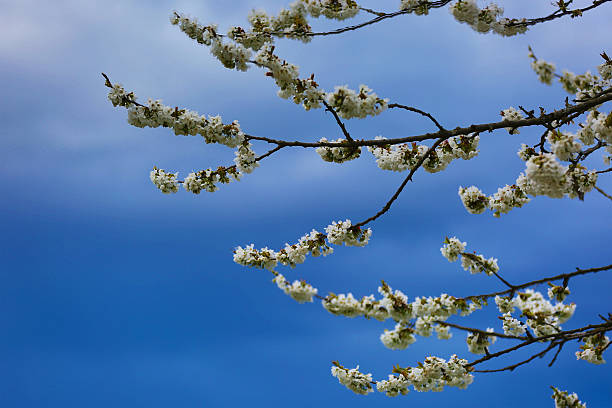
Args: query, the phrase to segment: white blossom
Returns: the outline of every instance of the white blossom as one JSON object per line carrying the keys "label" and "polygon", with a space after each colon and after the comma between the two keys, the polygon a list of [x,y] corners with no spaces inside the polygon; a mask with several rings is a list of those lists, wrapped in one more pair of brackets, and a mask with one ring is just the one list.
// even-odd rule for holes
{"label": "white blossom", "polygon": [[377,391],[386,393],[387,396],[392,397],[398,396],[400,394],[405,395],[409,392],[407,388],[411,383],[401,374],[399,376],[389,375],[387,380],[382,380],[378,381],[376,385]]}
{"label": "white blossom", "polygon": [[570,292],[569,288],[562,286],[560,286],[549,284],[550,286],[547,292],[549,299],[554,300],[558,302],[563,302],[563,301],[570,293]]}
{"label": "white blossom", "polygon": [[472,186],[467,188],[459,187],[459,195],[464,206],[471,214],[480,214],[484,212],[487,208],[489,200],[488,198],[481,190],[474,186]]}
{"label": "white blossom", "polygon": [[578,360],[584,360],[590,363],[598,365],[607,362],[603,359],[602,354],[604,350],[608,345],[610,343],[610,339],[602,333],[587,337],[581,340],[585,343],[580,346],[581,350],[575,353]]}
{"label": "white blossom", "polygon": [[440,250],[442,254],[449,262],[453,262],[457,260],[459,255],[464,251],[466,246],[466,242],[462,242],[455,237],[451,238],[446,238],[443,246]]}
{"label": "white blossom", "polygon": [[[452,355],[448,361],[438,357],[427,357],[423,363],[419,363],[419,367],[414,367],[402,368],[398,367],[393,370],[398,373],[417,391],[422,392],[433,391],[435,392],[443,390],[445,386],[450,386],[464,389],[473,382],[473,377],[465,366],[468,362],[464,359],[460,359],[456,355]],[[385,392],[387,387],[392,384],[384,383],[382,392]],[[399,378],[395,383],[399,388],[402,384],[397,382],[404,381]]]}
{"label": "white blossom", "polygon": [[343,315],[350,318],[365,314],[360,301],[354,298],[352,294],[348,293],[347,295],[341,294],[337,295],[333,294],[328,295],[322,302],[323,307],[331,313],[337,315]]}
{"label": "white blossom", "polygon": [[612,61],[606,61],[597,67],[599,73],[603,80],[612,80]]}
{"label": "white blossom", "polygon": [[387,348],[395,350],[399,350],[406,349],[408,346],[416,341],[416,339],[413,334],[414,330],[401,324],[402,323],[397,323],[394,330],[385,330],[383,334],[380,335],[380,340]]}
{"label": "white blossom", "polygon": [[284,293],[290,296],[299,303],[312,302],[314,297],[319,291],[304,281],[294,281],[291,285],[282,274],[278,274],[274,279],[274,281],[280,289],[284,291]]}
{"label": "white blossom", "polygon": [[475,30],[481,33],[486,33],[491,31],[503,36],[512,36],[520,33],[524,33],[527,29],[527,25],[521,25],[526,19],[519,20],[504,18],[500,18],[504,10],[493,2],[481,10],[477,5],[475,0],[459,0],[450,6],[449,10],[458,21],[467,24]]}
{"label": "white blossom", "polygon": [[553,389],[554,393],[552,397],[555,403],[555,408],[587,408],[586,404],[582,403],[579,399],[576,393],[569,394],[567,391],[561,391],[554,387],[550,387]]}
{"label": "white blossom", "polygon": [[306,9],[311,16],[316,18],[322,15],[330,19],[343,20],[354,17],[359,11],[359,6],[354,0],[299,0],[305,5]]}
{"label": "white blossom", "polygon": [[[359,157],[361,153],[361,147],[331,147],[324,146],[316,148],[316,151],[321,157],[324,161],[329,162],[342,163],[348,161],[353,160]],[[321,138],[318,142],[328,142],[327,138]],[[334,142],[346,142],[346,140],[340,138]]]}
{"label": "white blossom", "polygon": [[452,338],[452,334],[450,331],[450,326],[448,326],[439,324],[434,326],[434,330],[436,331],[437,337],[438,339],[443,340],[448,340]]}
{"label": "white blossom", "polygon": [[[503,117],[504,121],[515,121],[520,120],[524,118],[521,112],[512,107],[509,108],[501,111],[501,116]],[[519,134],[520,132],[518,128],[511,127],[507,127],[506,129],[509,133],[510,134]]]}
{"label": "white blossom", "polygon": [[336,86],[334,92],[327,94],[326,98],[327,102],[341,117],[346,119],[355,118],[364,118],[367,116],[375,116],[387,109],[388,99],[381,99],[369,88],[365,85],[360,85],[358,93],[345,86]]}
{"label": "white blossom", "polygon": [[506,185],[505,187],[499,188],[495,194],[489,198],[488,207],[494,212],[494,217],[500,217],[501,214],[505,214],[514,208],[520,208],[531,200],[527,195],[518,185],[514,184],[515,185]]}
{"label": "white blossom", "polygon": [[403,11],[407,11],[414,14],[419,15],[427,15],[429,11],[429,0],[401,0],[399,9]]}
{"label": "white blossom", "polygon": [[374,390],[371,385],[372,379],[371,374],[364,374],[359,371],[359,366],[352,369],[348,369],[335,365],[331,367],[331,374],[337,378],[340,383],[357,394],[366,395]]}
{"label": "white blossom", "polygon": [[[482,333],[468,333],[466,340],[470,352],[476,354],[486,354],[486,348],[492,344],[496,341],[497,337],[490,335],[486,335]],[[492,332],[495,331],[491,328],[487,328],[486,332]]]}
{"label": "white blossom", "polygon": [[150,173],[150,179],[161,192],[165,194],[172,193],[176,193],[179,187],[177,179],[178,173],[166,173],[163,169],[159,169],[156,166]]}
{"label": "white blossom", "polygon": [[572,157],[573,154],[581,151],[581,146],[576,139],[575,135],[568,132],[553,131],[549,131],[545,139],[550,143],[552,150],[556,157],[563,161],[569,161]]}
{"label": "white blossom", "polygon": [[547,153],[543,153],[529,159],[526,164],[525,176],[533,186],[533,195],[545,195],[554,198],[561,198],[566,190],[567,184],[565,173],[567,169],[558,162],[553,154]]}
{"label": "white blossom", "polygon": [[499,310],[502,314],[511,313],[514,311],[515,306],[513,298],[507,297],[495,296],[495,302]]}
{"label": "white blossom", "polygon": [[526,331],[525,325],[517,319],[512,317],[510,312],[503,314],[502,318],[503,322],[503,330],[505,335],[519,336],[524,335]]}
{"label": "white blossom", "polygon": [[371,229],[362,230],[361,228],[352,226],[351,220],[346,220],[344,221],[332,222],[325,230],[329,242],[336,245],[342,245],[343,243],[348,246],[364,246],[368,243],[372,233]]}
{"label": "white blossom", "polygon": [[525,161],[529,160],[532,156],[537,155],[535,149],[525,144],[521,144],[521,147],[517,153],[517,154],[521,160]]}
{"label": "white blossom", "polygon": [[550,85],[554,76],[555,70],[556,69],[555,65],[540,59],[535,59],[531,64],[532,68],[538,76],[539,80],[545,84]]}

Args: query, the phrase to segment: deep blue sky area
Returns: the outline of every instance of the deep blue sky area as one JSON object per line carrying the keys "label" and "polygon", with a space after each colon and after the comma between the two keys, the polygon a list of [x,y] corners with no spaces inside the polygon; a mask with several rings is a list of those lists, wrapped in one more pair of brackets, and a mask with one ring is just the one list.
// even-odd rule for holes
{"label": "deep blue sky area", "polygon": [[[237,119],[247,133],[277,138],[307,140],[342,137],[331,116],[320,110],[308,111],[276,96],[276,85],[257,68],[244,73],[224,69],[210,54],[168,23],[172,9],[195,15],[204,23],[217,22],[222,31],[245,22],[252,7],[275,13],[289,0],[194,1],[0,0],[0,112],[0,173],[5,184],[0,201],[0,408],[76,407],[370,407],[427,406],[552,407],[550,384],[577,394],[592,408],[612,407],[611,365],[596,366],[574,359],[578,344],[569,342],[553,368],[547,368],[550,356],[509,373],[479,374],[467,390],[448,389],[441,393],[412,393],[393,399],[376,392],[366,397],[353,394],[329,374],[332,359],[384,379],[395,364],[410,366],[430,355],[447,358],[453,353],[472,361],[463,333],[455,330],[451,341],[421,338],[405,351],[388,351],[379,340],[380,333],[394,324],[332,316],[317,303],[299,305],[275,287],[268,272],[240,267],[232,262],[232,248],[250,243],[277,248],[338,219],[362,220],[379,210],[405,175],[380,171],[367,150],[355,161],[341,165],[324,163],[313,150],[284,149],[238,183],[223,186],[215,193],[162,195],[148,180],[153,165],[185,175],[192,171],[231,163],[234,153],[222,146],[207,145],[198,137],[177,137],[166,129],[136,129],[126,123],[126,111],[111,107],[100,71],[146,100],[150,97],[229,120]],[[501,289],[498,283],[483,275],[471,275],[439,255],[443,238],[455,235],[468,243],[468,249],[498,258],[501,272],[509,281],[518,282],[611,263],[612,203],[594,191],[583,201],[540,197],[500,218],[466,213],[457,194],[458,186],[477,185],[489,194],[514,181],[524,165],[515,153],[522,143],[535,144],[541,129],[524,129],[518,136],[499,131],[481,136],[481,154],[470,162],[458,161],[440,174],[418,173],[388,214],[372,224],[372,241],[365,248],[337,248],[332,257],[310,258],[296,269],[278,268],[289,280],[304,278],[321,292],[352,293],[358,297],[376,292],[381,278],[410,296],[469,295]],[[299,66],[304,77],[314,73],[322,88],[366,83],[380,96],[432,112],[447,127],[497,121],[501,110],[511,106],[551,110],[564,104],[562,87],[541,84],[529,67],[528,44],[543,58],[578,73],[596,70],[602,50],[610,52],[612,8],[606,5],[578,20],[566,18],[532,28],[527,34],[511,38],[479,34],[452,19],[447,9],[433,10],[428,17],[409,15],[340,36],[317,38],[309,44],[286,40],[277,41],[278,54]],[[598,321],[597,314],[611,312],[612,273],[572,279],[570,301],[578,304],[574,318],[564,325],[567,330]],[[405,112],[388,111],[375,118],[345,121],[354,138],[410,136],[433,130],[425,118]],[[505,5],[507,16],[534,17],[549,13],[553,6],[518,0]],[[502,330],[493,307],[452,322]],[[393,11],[400,1],[363,1],[364,6]],[[485,368],[497,368],[528,355],[521,351],[516,357],[491,362]],[[345,24],[315,20],[315,31]],[[599,154],[588,163],[591,168],[606,168]],[[612,192],[610,172],[597,185]],[[498,341],[492,351],[511,344]],[[269,147],[255,144],[257,154]]]}

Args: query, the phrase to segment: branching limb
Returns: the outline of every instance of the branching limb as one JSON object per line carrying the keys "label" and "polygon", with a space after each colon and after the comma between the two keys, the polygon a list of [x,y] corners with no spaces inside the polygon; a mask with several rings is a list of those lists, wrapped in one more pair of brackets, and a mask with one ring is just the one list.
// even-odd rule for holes
{"label": "branching limb", "polygon": [[356,224],[355,227],[359,227],[363,226],[368,223],[375,220],[387,212],[390,208],[393,203],[399,196],[408,182],[411,181],[413,176],[418,169],[428,157],[436,148],[442,142],[451,136],[447,136],[441,138],[437,140],[419,160],[416,164],[410,171],[408,175],[401,184],[394,194],[389,200],[383,207],[382,209],[373,216],[361,222]]}
{"label": "branching limb", "polygon": [[322,102],[325,107],[326,107],[326,111],[331,112],[344,135],[347,140],[351,142],[354,142],[353,138],[350,135],[335,109],[331,106],[324,100]]}
{"label": "branching limb", "polygon": [[591,273],[595,273],[608,270],[612,270],[612,265],[586,269],[578,269],[574,272],[556,275],[551,277],[544,278],[517,285],[512,289],[480,295],[463,297],[463,299],[482,299],[491,298],[497,296],[507,295],[513,293],[517,290],[526,288],[551,281],[563,280],[565,285],[573,277]]}

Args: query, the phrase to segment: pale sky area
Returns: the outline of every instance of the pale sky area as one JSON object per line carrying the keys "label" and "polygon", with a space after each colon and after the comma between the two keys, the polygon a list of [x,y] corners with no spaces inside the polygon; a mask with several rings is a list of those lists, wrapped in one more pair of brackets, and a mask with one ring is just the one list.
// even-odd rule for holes
{"label": "pale sky area", "polygon": [[[441,393],[417,393],[391,399],[377,392],[366,397],[353,394],[329,374],[332,359],[385,379],[394,365],[411,366],[429,356],[478,358],[466,350],[465,333],[456,330],[450,341],[422,338],[403,352],[385,349],[378,337],[394,323],[332,316],[317,302],[299,305],[274,286],[270,273],[233,264],[232,249],[239,245],[280,248],[315,228],[321,232],[333,220],[363,220],[381,209],[405,175],[380,170],[365,149],[360,159],[341,165],[323,162],[313,150],[283,149],[238,183],[223,185],[216,193],[162,195],[150,182],[149,173],[154,165],[185,175],[195,170],[232,164],[233,152],[223,146],[207,145],[198,137],[175,136],[167,129],[139,129],[127,125],[125,110],[110,105],[101,71],[145,101],[150,98],[239,122],[247,134],[308,141],[342,136],[331,115],[321,110],[304,111],[300,106],[276,96],[277,86],[257,67],[244,72],[226,70],[210,53],[168,22],[173,9],[189,14],[206,24],[216,22],[223,33],[232,25],[247,25],[246,16],[253,7],[276,13],[290,0],[192,1],[0,0],[0,72],[2,124],[0,131],[0,175],[9,183],[0,200],[0,341],[0,407],[282,407],[374,407],[425,406],[552,407],[550,384],[577,394],[592,408],[612,407],[612,368],[575,360],[578,343],[568,343],[553,368],[547,368],[550,356],[509,373],[479,374],[467,390],[448,389]],[[419,171],[387,215],[374,222],[371,243],[363,248],[339,248],[328,258],[310,258],[296,269],[278,268],[290,280],[305,278],[323,294],[352,292],[358,298],[375,292],[382,278],[411,298],[446,293],[459,296],[500,290],[500,283],[482,275],[472,275],[444,259],[439,250],[445,236],[458,236],[477,252],[498,258],[504,276],[515,283],[610,263],[611,202],[596,192],[587,195],[585,201],[540,197],[500,218],[466,213],[457,194],[459,186],[478,185],[487,195],[514,181],[525,165],[515,154],[522,143],[536,144],[542,130],[525,128],[518,136],[501,131],[481,135],[481,153],[473,160],[455,162],[438,175]],[[498,121],[500,110],[521,105],[529,109],[562,107],[566,96],[560,85],[544,86],[530,68],[527,47],[531,45],[539,57],[576,73],[595,72],[604,50],[612,56],[612,6],[606,5],[578,19],[565,18],[533,27],[526,34],[509,38],[480,34],[454,20],[446,8],[431,11],[429,16],[407,15],[340,36],[317,38],[308,44],[284,39],[277,41],[277,54],[298,66],[303,77],[313,74],[322,88],[366,84],[382,97],[431,112],[448,128]],[[578,304],[575,315],[563,328],[570,329],[598,321],[597,314],[610,312],[611,273],[572,279],[570,301]],[[374,118],[345,120],[354,138],[402,137],[434,130],[426,119],[408,112],[388,111]],[[554,10],[548,3],[517,0],[504,5],[507,17],[540,17]],[[456,323],[502,329],[493,306]],[[361,5],[387,11],[396,10],[400,0],[362,1]],[[312,23],[315,31],[348,24],[320,19]],[[529,354],[493,361],[485,368],[498,368]],[[603,190],[612,191],[610,172],[597,183]],[[600,155],[587,162],[597,169],[606,168]],[[268,150],[266,144],[253,145],[258,155]],[[365,14],[347,22],[366,20]]]}

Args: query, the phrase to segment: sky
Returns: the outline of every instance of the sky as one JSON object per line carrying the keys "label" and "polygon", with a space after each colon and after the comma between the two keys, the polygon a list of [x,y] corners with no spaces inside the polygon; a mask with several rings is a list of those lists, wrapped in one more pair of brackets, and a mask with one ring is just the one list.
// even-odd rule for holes
{"label": "sky", "polygon": [[[197,137],[177,137],[166,129],[137,129],[126,124],[126,112],[109,104],[101,71],[145,100],[149,97],[239,122],[247,134],[310,141],[342,137],[331,116],[320,110],[308,111],[276,96],[275,84],[260,70],[230,71],[168,22],[173,9],[223,28],[246,23],[246,15],[254,7],[277,13],[287,0],[209,1],[58,0],[53,2],[0,0],[0,83],[1,87],[0,174],[8,184],[0,200],[0,407],[255,407],[398,406],[403,405],[533,407],[552,406],[550,384],[577,394],[592,408],[612,406],[611,368],[575,360],[576,343],[568,344],[552,369],[545,358],[510,373],[480,374],[467,390],[448,389],[441,393],[413,393],[393,399],[377,393],[365,397],[353,394],[329,374],[332,359],[384,379],[395,364],[410,366],[430,355],[474,359],[465,346],[465,333],[455,330],[451,341],[422,338],[404,351],[387,350],[378,338],[392,323],[332,316],[318,304],[297,304],[275,287],[268,272],[234,265],[231,251],[238,245],[279,248],[315,228],[321,231],[334,220],[363,220],[376,212],[394,192],[404,175],[380,171],[367,151],[360,159],[341,165],[323,162],[313,150],[287,149],[265,160],[252,174],[213,193],[163,195],[149,182],[149,173],[154,165],[185,175],[192,171],[232,163],[233,153],[222,146],[206,145]],[[458,186],[477,185],[489,194],[514,180],[524,165],[515,153],[522,143],[534,144],[541,130],[525,129],[517,136],[501,131],[481,135],[481,153],[473,160],[453,163],[441,174],[418,173],[388,214],[371,224],[373,238],[365,248],[337,248],[332,257],[310,258],[296,269],[278,268],[289,279],[305,279],[322,293],[352,293],[358,297],[375,292],[382,278],[411,297],[447,294],[462,296],[502,289],[498,283],[481,274],[473,276],[441,257],[439,249],[445,236],[458,236],[471,250],[498,258],[502,276],[516,283],[610,263],[611,202],[598,193],[588,194],[584,201],[540,197],[500,218],[466,213],[457,194]],[[563,19],[533,27],[527,34],[511,38],[480,34],[454,21],[446,9],[432,10],[429,16],[404,16],[341,36],[317,38],[308,44],[287,40],[277,41],[278,54],[299,66],[304,77],[312,73],[322,87],[369,85],[380,96],[432,112],[447,128],[497,121],[501,110],[511,106],[551,110],[563,104],[564,90],[539,83],[529,66],[527,47],[531,45],[539,57],[575,72],[594,71],[603,50],[609,52],[611,7],[605,6],[579,19]],[[597,314],[610,312],[612,276],[607,272],[570,281],[570,301],[578,304],[574,317],[563,326],[568,330],[598,321]],[[354,138],[401,137],[433,130],[424,117],[390,110],[374,118],[345,121]],[[506,15],[534,17],[548,14],[552,6],[519,0],[505,5]],[[492,307],[466,319],[452,318],[458,324],[502,328]],[[363,1],[363,6],[395,10],[398,1]],[[340,26],[344,23],[316,20],[314,30]],[[611,178],[601,176],[598,186],[612,192]],[[486,368],[498,368],[513,360],[492,361]],[[588,163],[594,168],[605,168],[600,156]],[[255,144],[255,152],[264,153],[268,146]],[[491,349],[498,350],[509,343],[500,341]]]}

